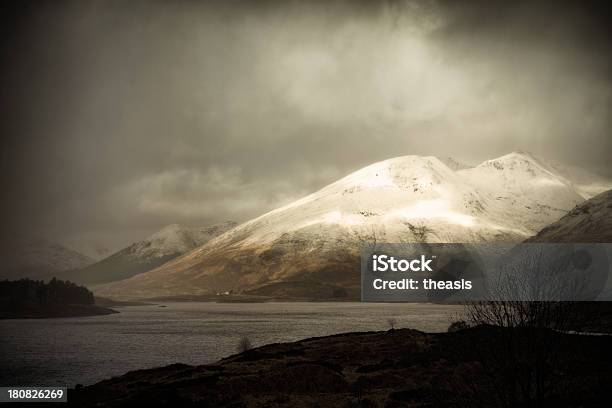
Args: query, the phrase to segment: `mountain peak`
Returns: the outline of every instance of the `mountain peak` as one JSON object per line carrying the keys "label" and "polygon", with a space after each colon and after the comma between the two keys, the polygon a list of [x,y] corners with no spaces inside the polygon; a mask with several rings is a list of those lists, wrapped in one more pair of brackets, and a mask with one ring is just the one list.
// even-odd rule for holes
{"label": "mountain peak", "polygon": [[534,157],[536,156],[532,153],[528,151],[520,149],[518,149],[513,151],[506,155],[518,155],[523,156]]}
{"label": "mountain peak", "polygon": [[539,177],[543,178],[547,178],[552,182],[560,182],[564,184],[572,184],[550,164],[544,160],[529,152],[518,150],[496,158],[485,161],[477,166],[477,168],[487,167],[491,167],[500,172],[511,172],[513,177],[526,177],[532,179]]}
{"label": "mountain peak", "polygon": [[176,223],[167,225],[146,239],[136,243],[130,247],[141,255],[146,254],[147,257],[160,257],[184,253],[198,246],[212,238],[220,234],[237,225],[234,221],[226,221],[221,223],[205,227],[193,227],[181,225]]}
{"label": "mountain peak", "polygon": [[434,156],[426,156],[409,155],[392,158],[374,163],[352,173],[325,188],[336,187],[367,188],[382,187],[390,187],[397,186],[401,188],[405,188],[412,185],[414,181],[433,180],[438,181],[446,177],[452,177],[452,170],[444,163]]}
{"label": "mountain peak", "polygon": [[72,280],[82,283],[103,283],[128,278],[150,270],[161,265],[202,245],[221,234],[234,227],[236,223],[232,221],[226,221],[221,223],[206,227],[192,227],[179,224],[171,224],[164,227],[144,240],[136,242],[96,263],[73,274]]}
{"label": "mountain peak", "polygon": [[484,165],[488,163],[503,162],[515,162],[520,161],[534,163],[542,163],[543,161],[535,155],[529,152],[520,150],[516,150],[509,153],[496,158],[487,160],[480,165]]}

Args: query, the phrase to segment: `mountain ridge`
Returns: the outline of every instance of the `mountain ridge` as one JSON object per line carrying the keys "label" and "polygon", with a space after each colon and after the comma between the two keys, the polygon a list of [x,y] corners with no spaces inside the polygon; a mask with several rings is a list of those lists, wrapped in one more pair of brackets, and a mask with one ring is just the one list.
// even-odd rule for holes
{"label": "mountain ridge", "polygon": [[221,223],[206,227],[190,227],[177,224],[168,225],[143,240],[135,242],[103,259],[84,268],[65,275],[65,277],[79,283],[94,284],[99,284],[127,278],[145,272],[161,265],[203,244],[212,238],[236,226],[236,222],[230,221]]}
{"label": "mountain ridge", "polygon": [[15,279],[26,278],[47,280],[60,275],[69,270],[77,268],[81,268],[95,262],[93,259],[79,252],[64,246],[59,243],[40,238],[18,237],[14,239],[6,242],[2,248],[2,265],[0,271],[0,279]]}
{"label": "mountain ridge", "polygon": [[438,158],[431,156],[402,156],[371,164],[344,177],[307,196],[241,224],[196,249],[146,273],[95,289],[105,296],[128,296],[139,297],[192,294],[208,294],[226,291],[245,292],[285,282],[310,283],[314,289],[323,285],[333,293],[338,288],[354,293],[359,286],[359,248],[368,242],[520,242],[562,216],[584,200],[572,182],[532,155],[519,152],[514,152],[469,168],[453,170]]}
{"label": "mountain ridge", "polygon": [[549,225],[544,228],[534,236],[527,239],[526,242],[551,242],[598,243],[608,243],[612,242],[612,190],[608,190],[582,203],[574,208],[567,214],[555,222]]}

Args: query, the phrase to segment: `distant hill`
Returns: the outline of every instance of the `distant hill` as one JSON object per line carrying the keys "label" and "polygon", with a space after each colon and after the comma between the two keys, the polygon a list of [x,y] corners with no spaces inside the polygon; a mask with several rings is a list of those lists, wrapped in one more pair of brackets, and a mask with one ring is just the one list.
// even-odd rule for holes
{"label": "distant hill", "polygon": [[26,278],[47,280],[60,275],[69,270],[79,269],[96,262],[91,258],[57,243],[42,239],[30,239],[22,237],[18,237],[12,240],[6,240],[0,249],[0,279],[15,279]]}
{"label": "distant hill", "polygon": [[534,236],[526,240],[526,242],[573,242],[578,243],[591,242],[612,243],[612,189],[594,197],[578,205],[567,214],[544,228]]}
{"label": "distant hill", "polygon": [[94,284],[106,283],[128,278],[155,268],[205,243],[235,226],[236,222],[229,221],[207,227],[189,227],[176,224],[169,225],[144,240],[135,243],[103,259],[84,268],[61,276],[79,283]]}

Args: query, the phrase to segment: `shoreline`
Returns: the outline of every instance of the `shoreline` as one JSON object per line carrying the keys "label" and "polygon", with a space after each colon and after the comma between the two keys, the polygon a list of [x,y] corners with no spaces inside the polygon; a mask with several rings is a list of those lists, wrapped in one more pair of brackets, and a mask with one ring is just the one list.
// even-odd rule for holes
{"label": "shoreline", "polygon": [[82,317],[107,315],[120,313],[119,311],[109,308],[96,305],[65,304],[67,305],[54,305],[43,308],[25,308],[15,311],[4,311],[0,312],[0,319],[3,320],[28,319],[48,319],[59,318]]}

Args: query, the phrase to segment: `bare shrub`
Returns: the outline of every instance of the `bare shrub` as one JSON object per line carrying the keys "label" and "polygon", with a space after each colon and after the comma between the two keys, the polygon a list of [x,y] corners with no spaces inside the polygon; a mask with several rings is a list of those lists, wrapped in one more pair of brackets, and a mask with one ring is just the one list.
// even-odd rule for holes
{"label": "bare shrub", "polygon": [[429,227],[423,222],[412,223],[408,222],[402,223],[407,227],[410,233],[408,237],[401,237],[399,242],[406,243],[425,243],[431,235],[436,235],[433,230]]}
{"label": "bare shrub", "polygon": [[470,327],[468,323],[466,321],[462,320],[457,320],[459,321],[455,321],[450,324],[447,330],[447,332],[454,332],[462,330],[464,330]]}
{"label": "bare shrub", "polygon": [[387,321],[388,326],[389,324],[390,330],[395,330],[395,326],[397,325],[397,320],[394,318],[388,318]]}
{"label": "bare shrub", "polygon": [[384,240],[386,236],[386,232],[383,226],[378,226],[376,227],[372,225],[369,229],[360,230],[356,230],[352,232],[352,238],[356,240],[358,244],[360,249],[367,246],[371,248],[373,252],[377,251],[380,245]]}
{"label": "bare shrub", "polygon": [[[558,271],[551,268],[561,268],[563,265],[552,265],[539,263],[539,255],[535,252],[532,257],[521,258],[521,264],[510,265],[510,270],[503,272],[492,293],[491,300],[465,304],[466,323],[472,326],[494,326],[487,335],[481,337],[474,346],[484,369],[491,380],[501,405],[509,407],[522,406],[540,407],[549,405],[557,383],[557,368],[562,357],[560,353],[563,336],[558,332],[565,332],[578,320],[573,316],[577,310],[576,302],[533,300],[529,299],[561,299],[568,294],[568,287],[555,286],[555,281],[551,286],[545,276],[553,278]],[[534,273],[541,275],[535,280]]]}
{"label": "bare shrub", "polygon": [[240,353],[247,351],[253,348],[253,346],[251,340],[246,336],[244,336],[240,338],[237,348],[237,351]]}
{"label": "bare shrub", "polygon": [[559,363],[562,337],[558,331],[552,329],[563,327],[566,320],[566,306],[560,302],[529,302],[491,301],[467,304],[468,321],[475,326],[482,325],[494,326],[476,341],[473,345],[484,370],[490,380],[501,405],[506,407],[527,406],[535,407],[548,406],[549,397],[555,392],[557,367]]}
{"label": "bare shrub", "polygon": [[560,259],[557,263],[543,260],[544,256],[542,250],[536,248],[536,250],[525,252],[517,258],[517,262],[511,263],[501,270],[498,279],[493,288],[489,290],[489,300],[482,302],[472,302],[466,305],[466,312],[469,323],[473,325],[490,325],[506,328],[525,328],[548,329],[559,331],[565,331],[575,327],[579,319],[575,318],[574,314],[577,309],[577,302],[563,301],[561,300],[578,298],[585,289],[583,281],[559,279],[568,265],[567,259]]}

